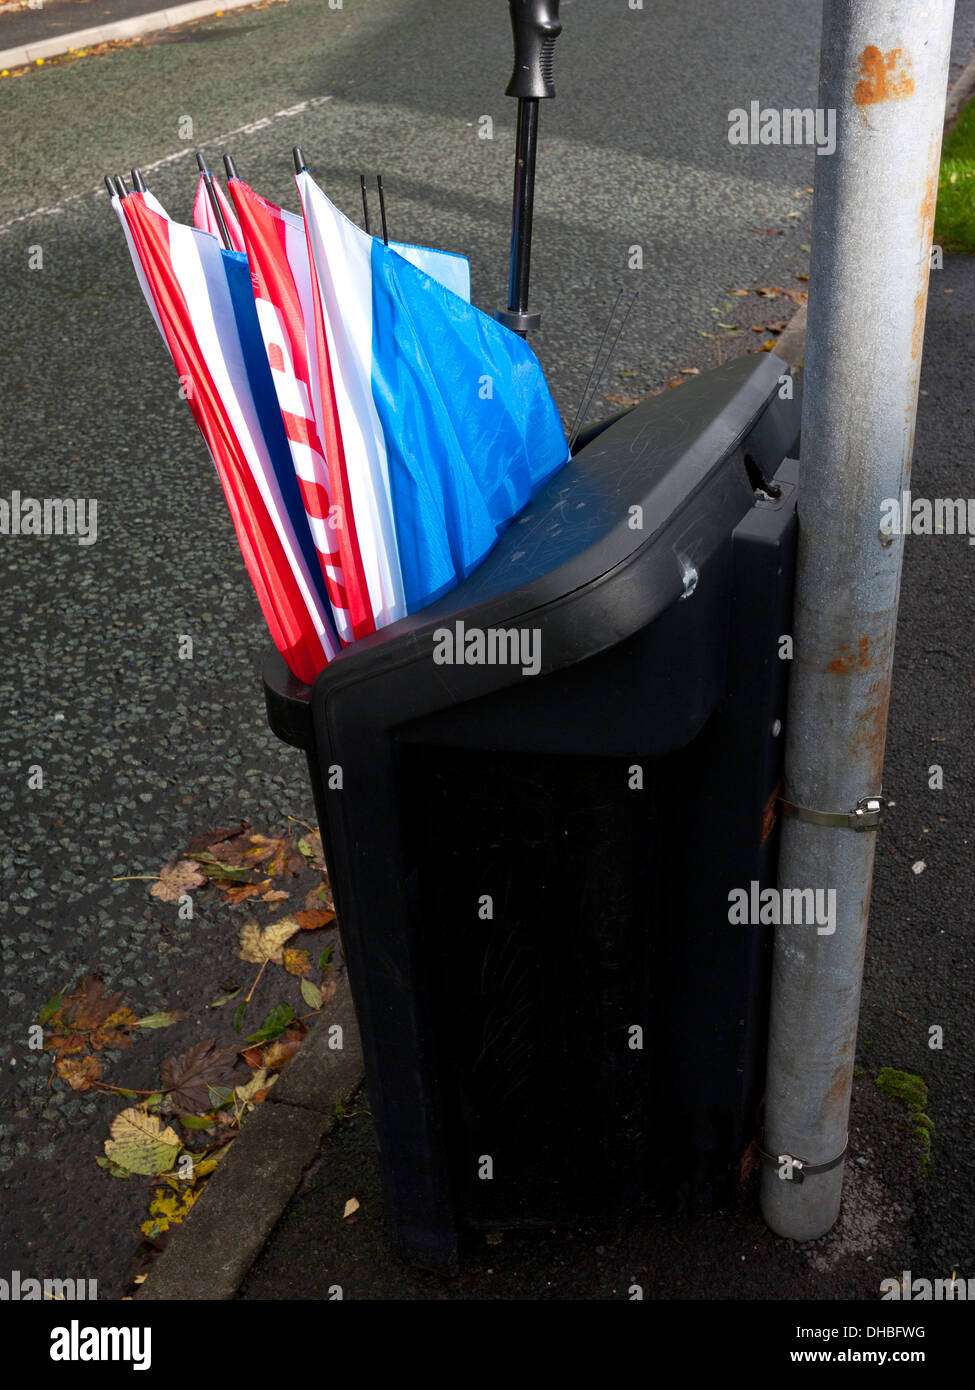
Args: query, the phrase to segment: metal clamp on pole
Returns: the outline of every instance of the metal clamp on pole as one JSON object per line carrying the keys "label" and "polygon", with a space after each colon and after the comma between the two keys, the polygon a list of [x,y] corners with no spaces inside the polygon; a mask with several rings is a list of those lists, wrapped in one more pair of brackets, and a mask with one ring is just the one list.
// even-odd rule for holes
{"label": "metal clamp on pole", "polygon": [[852,810],[844,812],[827,812],[800,806],[782,797],[778,798],[784,814],[809,823],[828,827],[848,828],[860,831],[877,829],[881,825],[883,808],[880,796],[867,796],[859,799]]}
{"label": "metal clamp on pole", "polygon": [[803,1183],[805,1176],[813,1176],[825,1173],[834,1169],[842,1163],[847,1155],[849,1145],[848,1135],[842,1150],[832,1159],[824,1163],[812,1165],[789,1154],[773,1155],[759,1146],[758,1151],[762,1160],[778,1169],[782,1180]]}

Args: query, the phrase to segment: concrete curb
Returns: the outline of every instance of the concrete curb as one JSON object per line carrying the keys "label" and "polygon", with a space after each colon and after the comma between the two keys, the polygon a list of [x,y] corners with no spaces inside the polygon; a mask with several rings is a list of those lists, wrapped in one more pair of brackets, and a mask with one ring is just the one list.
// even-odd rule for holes
{"label": "concrete curb", "polygon": [[[232,1300],[317,1153],[322,1139],[336,1124],[336,1102],[348,1100],[364,1079],[361,1044],[348,981],[343,983],[327,1011],[320,1016],[265,1101],[248,1119],[224,1160],[210,1178],[190,1214],[175,1234],[134,1297],[149,1300]],[[330,1047],[335,1025],[342,1027],[342,1049]]]}
{"label": "concrete curb", "polygon": [[106,42],[137,37],[153,32],[169,29],[194,20],[253,4],[255,0],[187,0],[189,2],[125,19],[24,45],[0,52],[0,69],[11,69]]}
{"label": "concrete curb", "polygon": [[803,303],[792,317],[780,336],[772,350],[775,355],[787,363],[794,372],[798,372],[804,363],[807,313],[807,304]]}

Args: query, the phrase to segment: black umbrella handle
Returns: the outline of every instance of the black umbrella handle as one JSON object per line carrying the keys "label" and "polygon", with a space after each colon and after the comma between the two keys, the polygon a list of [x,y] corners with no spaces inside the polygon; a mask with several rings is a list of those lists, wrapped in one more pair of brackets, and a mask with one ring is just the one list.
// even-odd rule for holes
{"label": "black umbrella handle", "polygon": [[553,78],[554,45],[562,29],[558,13],[560,0],[509,0],[510,13],[514,39],[515,63],[513,74],[506,91],[506,95],[524,99],[554,98],[555,94]]}
{"label": "black umbrella handle", "polygon": [[554,98],[553,71],[554,45],[562,27],[558,16],[559,0],[509,0],[515,52],[515,67],[505,94],[518,98],[518,123],[507,309],[496,311],[495,319],[523,337],[540,325],[540,313],[529,313],[527,308],[530,272],[533,206],[539,99]]}

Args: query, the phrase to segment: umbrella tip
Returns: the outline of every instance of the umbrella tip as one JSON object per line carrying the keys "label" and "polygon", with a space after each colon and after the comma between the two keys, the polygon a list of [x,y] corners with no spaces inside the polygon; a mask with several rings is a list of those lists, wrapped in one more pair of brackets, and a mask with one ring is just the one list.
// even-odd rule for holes
{"label": "umbrella tip", "polygon": [[307,165],[304,156],[300,147],[296,145],[293,148],[293,156],[296,174],[299,174],[307,170]]}
{"label": "umbrella tip", "polygon": [[135,167],[131,169],[131,176],[134,191],[141,192],[146,192],[146,185],[140,169]]}
{"label": "umbrella tip", "polygon": [[223,161],[228,179],[234,179],[238,177],[237,169],[233,157],[229,154],[223,154]]}
{"label": "umbrella tip", "polygon": [[205,173],[209,172],[206,160],[201,152],[197,150],[196,157],[198,168],[201,173]]}
{"label": "umbrella tip", "polygon": [[125,183],[124,177],[117,173],[114,177],[114,181],[117,193],[120,198],[126,197],[129,191]]}
{"label": "umbrella tip", "polygon": [[117,191],[112,178],[109,174],[104,176],[104,181],[110,197],[118,196]]}

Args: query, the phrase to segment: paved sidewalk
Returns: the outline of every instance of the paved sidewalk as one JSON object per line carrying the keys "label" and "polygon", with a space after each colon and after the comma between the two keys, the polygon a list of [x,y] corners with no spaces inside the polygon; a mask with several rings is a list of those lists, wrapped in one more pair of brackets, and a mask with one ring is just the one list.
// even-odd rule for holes
{"label": "paved sidewalk", "polygon": [[54,0],[35,8],[27,5],[0,11],[0,70],[7,70],[90,48],[103,43],[135,38],[252,4],[255,0],[184,0],[166,7],[157,0]]}

